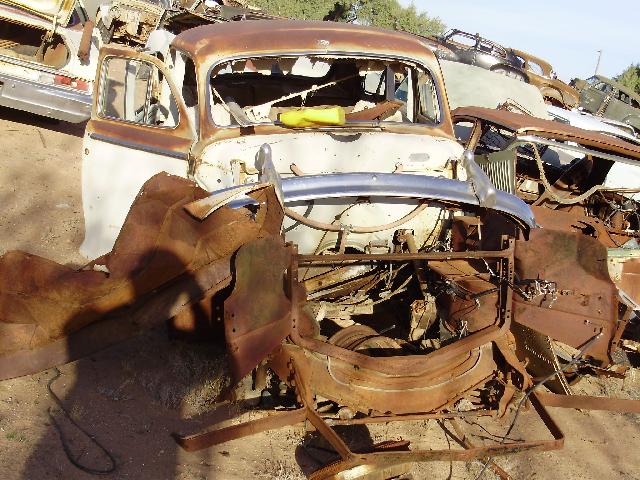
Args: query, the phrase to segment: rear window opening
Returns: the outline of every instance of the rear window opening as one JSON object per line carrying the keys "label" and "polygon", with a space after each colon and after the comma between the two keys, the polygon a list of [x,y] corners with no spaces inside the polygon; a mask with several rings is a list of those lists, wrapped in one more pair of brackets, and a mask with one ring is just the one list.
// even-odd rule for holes
{"label": "rear window opening", "polygon": [[466,34],[461,33],[457,33],[446,37],[447,40],[455,44],[460,47],[465,48],[474,48],[478,42],[478,39],[474,36]]}
{"label": "rear window opening", "polygon": [[5,55],[24,60],[40,63],[47,66],[58,69],[63,67],[68,63],[69,57],[69,52],[61,37],[56,34],[51,36],[47,35],[47,30],[8,21],[4,19],[0,19],[0,55]]}
{"label": "rear window opening", "polygon": [[214,67],[211,75],[210,94],[214,124],[221,126],[231,126],[247,124],[278,123],[280,113],[304,107],[344,107],[346,123],[365,122],[428,123],[435,124],[440,122],[441,110],[438,92],[431,73],[415,65],[393,60],[361,59],[350,57],[293,56],[287,57],[248,58],[224,62]]}

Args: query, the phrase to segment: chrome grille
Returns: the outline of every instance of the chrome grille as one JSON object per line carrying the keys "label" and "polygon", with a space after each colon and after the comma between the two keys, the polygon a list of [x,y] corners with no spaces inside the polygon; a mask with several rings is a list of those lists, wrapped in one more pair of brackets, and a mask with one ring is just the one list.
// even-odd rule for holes
{"label": "chrome grille", "polygon": [[495,187],[508,193],[515,194],[515,165],[513,152],[506,151],[495,153],[490,156],[486,155],[479,155],[474,158],[476,162],[488,176]]}

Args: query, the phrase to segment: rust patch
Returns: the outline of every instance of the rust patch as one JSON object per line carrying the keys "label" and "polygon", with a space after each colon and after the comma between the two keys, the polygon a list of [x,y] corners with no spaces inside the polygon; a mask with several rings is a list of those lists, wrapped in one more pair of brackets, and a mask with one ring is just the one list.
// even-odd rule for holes
{"label": "rust patch", "polygon": [[235,284],[233,292],[225,302],[225,334],[231,359],[231,369],[234,383],[239,381],[275,349],[276,349],[290,332],[292,325],[289,301],[283,291],[285,271],[289,263],[290,251],[284,247],[282,239],[278,235],[251,242],[241,247],[235,257],[234,265],[235,271],[234,280]]}
{"label": "rust patch", "polygon": [[475,122],[479,120],[498,125],[522,135],[527,134],[534,134],[540,137],[563,141],[568,140],[587,146],[616,153],[633,158],[640,159],[640,146],[632,144],[608,135],[582,129],[550,120],[546,120],[531,116],[502,110],[498,110],[479,107],[460,107],[451,112],[456,122],[466,121]]}
{"label": "rust patch", "polygon": [[587,354],[607,366],[610,362],[610,344],[615,333],[618,310],[618,295],[616,287],[609,277],[607,266],[607,249],[597,240],[581,234],[541,229],[533,229],[528,242],[516,241],[516,270],[520,281],[551,280],[554,284],[554,291],[538,294],[526,299],[519,295],[514,295],[514,321],[578,349],[596,335],[601,334],[600,338],[593,343]]}
{"label": "rust patch", "polygon": [[201,223],[182,209],[186,203],[205,197],[207,193],[188,180],[160,173],[147,181],[132,206],[112,252],[88,264],[84,269],[75,270],[27,253],[11,251],[0,258],[0,378],[9,378],[34,372],[73,360],[123,339],[146,328],[160,324],[212,292],[227,285],[231,275],[230,256],[242,245],[254,239],[279,232],[282,214],[277,201],[266,201],[274,195],[271,189],[262,190],[255,197],[264,204],[254,219],[250,212],[223,207]]}

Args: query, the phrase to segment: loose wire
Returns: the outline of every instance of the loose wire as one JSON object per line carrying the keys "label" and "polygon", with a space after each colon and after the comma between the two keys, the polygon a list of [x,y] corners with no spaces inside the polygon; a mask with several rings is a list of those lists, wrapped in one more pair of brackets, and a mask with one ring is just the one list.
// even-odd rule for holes
{"label": "loose wire", "polygon": [[[575,357],[558,371],[555,371],[545,377],[533,385],[526,393],[517,405],[516,411],[513,419],[506,433],[501,438],[500,444],[503,444],[513,429],[515,425],[522,407],[536,389],[557,375],[561,374],[569,368],[579,362],[590,347],[596,340],[602,336],[602,330],[586,342],[582,348]],[[475,478],[475,480],[479,480],[483,475],[493,458],[489,457],[480,472]]]}
{"label": "loose wire", "polygon": [[70,448],[60,426],[52,412],[52,408],[48,407],[48,414],[58,434],[63,449],[69,461],[72,465],[80,470],[92,475],[108,475],[116,470],[116,461],[112,454],[97,440],[74,420],[67,411],[58,396],[53,392],[52,385],[61,375],[60,369],[54,367],[55,375],[49,381],[47,385],[48,392],[68,420],[97,447],[101,450],[108,459],[110,466],[104,469],[97,469],[85,466],[78,462],[73,456]]}

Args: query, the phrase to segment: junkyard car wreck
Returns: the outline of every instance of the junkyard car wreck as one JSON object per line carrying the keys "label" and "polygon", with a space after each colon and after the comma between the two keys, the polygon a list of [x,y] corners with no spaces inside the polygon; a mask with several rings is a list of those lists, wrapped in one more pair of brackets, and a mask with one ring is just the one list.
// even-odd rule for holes
{"label": "junkyard car wreck", "polygon": [[[581,374],[617,372],[611,357],[638,302],[638,210],[632,192],[613,186],[612,165],[636,165],[640,150],[626,142],[561,125],[502,111],[468,108],[450,112],[438,60],[417,36],[352,25],[275,20],[197,27],[177,35],[164,59],[120,45],[102,49],[92,116],[87,126],[83,154],[83,196],[86,230],[82,251],[94,260],[78,271],[17,251],[0,257],[0,378],[9,378],[35,372],[81,357],[140,331],[169,321],[171,331],[226,343],[230,380],[219,400],[233,400],[238,382],[253,374],[255,391],[267,389],[266,378],[274,377],[283,401],[258,419],[175,437],[179,445],[190,451],[304,421],[326,439],[337,460],[310,474],[313,479],[389,478],[402,474],[408,462],[479,459],[501,474],[490,458],[513,453],[562,449],[564,436],[545,405],[640,412],[639,402],[572,395],[570,382]],[[432,419],[451,421],[463,449],[413,448],[408,440],[387,440],[366,451],[353,450],[334,427]],[[522,407],[531,404],[548,431],[543,438],[514,440],[509,433],[474,446],[459,429],[456,418],[513,415],[512,428]],[[573,168],[542,166],[537,178],[533,168],[552,157],[552,147],[579,153],[587,159]],[[563,205],[568,193],[588,212],[582,216]],[[543,144],[546,151],[526,149],[529,143]],[[626,256],[611,249],[624,244]],[[605,197],[594,206],[592,194]]]}
{"label": "junkyard car wreck", "polygon": [[55,0],[37,1],[4,0],[0,2],[0,80],[4,88],[0,92],[0,105],[60,120],[76,123],[84,122],[90,117],[93,85],[100,46],[110,42],[128,45],[145,45],[153,34],[172,35],[193,26],[211,23],[270,17],[259,11],[226,4],[235,2],[224,2],[208,7],[202,2],[191,2],[195,8],[188,8],[178,1],[155,4],[141,0],[121,0],[106,2],[98,0]]}

